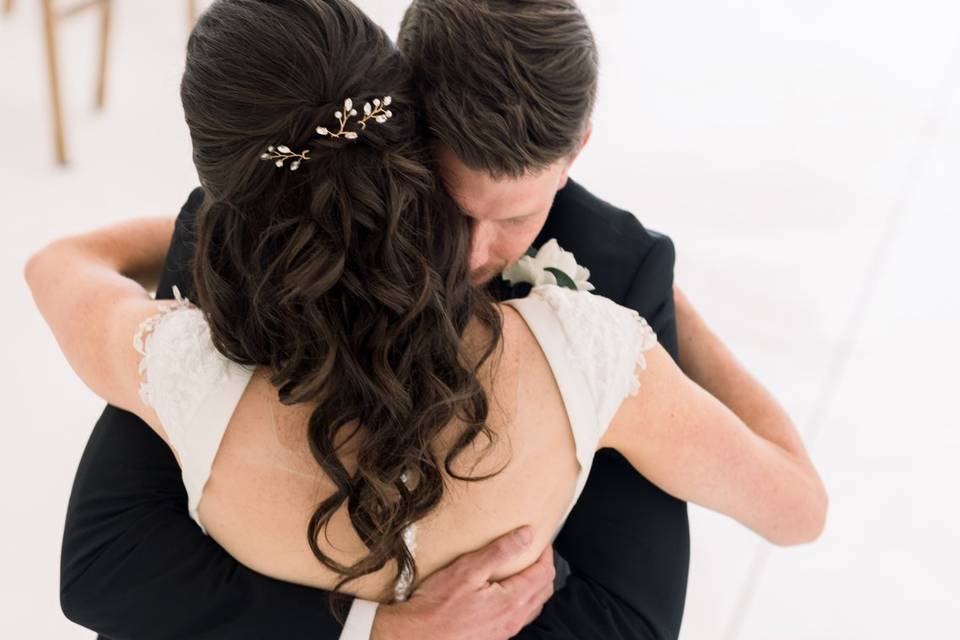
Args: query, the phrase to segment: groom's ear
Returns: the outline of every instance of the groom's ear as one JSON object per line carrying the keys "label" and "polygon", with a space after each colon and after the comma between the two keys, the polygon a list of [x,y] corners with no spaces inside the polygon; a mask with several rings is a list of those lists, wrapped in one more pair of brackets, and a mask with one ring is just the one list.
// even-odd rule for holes
{"label": "groom's ear", "polygon": [[578,147],[568,159],[565,167],[560,177],[558,187],[558,191],[566,187],[569,180],[569,174],[572,167],[579,155],[589,142],[592,134],[592,121],[589,121]]}

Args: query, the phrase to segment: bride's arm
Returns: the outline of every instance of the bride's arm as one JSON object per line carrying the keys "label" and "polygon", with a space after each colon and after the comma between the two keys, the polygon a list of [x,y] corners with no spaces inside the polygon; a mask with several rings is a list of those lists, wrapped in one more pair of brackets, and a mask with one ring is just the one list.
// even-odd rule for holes
{"label": "bride's arm", "polygon": [[775,544],[788,545],[812,541],[823,531],[828,496],[789,416],[767,390],[750,375],[696,313],[681,292],[677,294],[677,315],[682,371],[658,344],[647,355],[647,369],[637,372],[641,383],[640,394],[625,400],[600,444],[620,450],[640,472],[671,495],[732,516]]}
{"label": "bride's arm", "polygon": [[122,223],[98,230],[54,241],[31,257],[25,268],[25,277],[38,307],[70,365],[87,386],[110,404],[136,413],[164,436],[154,413],[139,398],[138,355],[133,347],[133,337],[140,322],[156,312],[161,304],[154,301],[147,290],[161,270],[174,228],[175,218],[153,218]]}

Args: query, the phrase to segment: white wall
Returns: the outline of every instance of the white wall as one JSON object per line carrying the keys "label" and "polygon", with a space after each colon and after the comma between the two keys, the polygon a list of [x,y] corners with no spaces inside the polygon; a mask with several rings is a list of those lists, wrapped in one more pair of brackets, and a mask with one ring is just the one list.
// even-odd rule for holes
{"label": "white wall", "polygon": [[[824,537],[812,547],[773,549],[725,518],[692,507],[693,557],[683,639],[955,638],[960,632],[954,614],[960,598],[960,520],[953,488],[959,486],[960,420],[951,401],[960,389],[960,350],[955,327],[960,310],[956,245],[960,216],[960,4],[946,0],[673,1],[581,0],[602,46],[603,76],[593,141],[575,170],[575,178],[676,240],[678,280],[729,344],[785,403],[801,426],[831,493],[831,515]],[[95,21],[83,17],[63,30],[62,54],[71,168],[54,167],[38,3],[20,0],[14,14],[0,19],[0,277],[6,355],[0,386],[8,413],[0,463],[0,636],[53,639],[91,637],[61,617],[57,600],[58,559],[63,517],[76,463],[101,404],[74,378],[32,306],[20,272],[28,253],[55,236],[138,215],[175,214],[195,180],[177,92],[186,34],[183,3],[118,0],[107,111],[92,112]],[[369,0],[359,3],[394,34],[405,4],[398,0]]]}

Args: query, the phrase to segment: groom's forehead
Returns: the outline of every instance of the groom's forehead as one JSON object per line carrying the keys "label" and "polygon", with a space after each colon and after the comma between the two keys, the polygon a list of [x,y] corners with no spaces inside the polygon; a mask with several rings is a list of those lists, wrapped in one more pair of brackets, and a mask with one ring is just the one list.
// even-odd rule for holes
{"label": "groom's forehead", "polygon": [[556,178],[551,170],[519,178],[505,177],[494,177],[486,172],[469,168],[453,154],[450,149],[438,151],[439,169],[447,189],[469,216],[478,219],[502,219],[535,214],[548,207],[555,193]]}

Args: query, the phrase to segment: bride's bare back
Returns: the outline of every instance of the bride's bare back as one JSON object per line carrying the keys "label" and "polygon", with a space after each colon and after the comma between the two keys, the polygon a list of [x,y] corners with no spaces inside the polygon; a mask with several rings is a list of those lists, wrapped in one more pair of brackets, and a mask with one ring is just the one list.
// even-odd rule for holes
{"label": "bride's bare back", "polygon": [[[421,580],[467,552],[524,523],[533,526],[537,535],[527,555],[502,568],[493,578],[507,577],[533,562],[552,537],[572,500],[579,470],[571,427],[554,376],[541,348],[521,316],[509,306],[502,306],[504,321],[502,348],[484,367],[480,376],[490,402],[489,425],[498,438],[495,446],[483,455],[484,438],[458,458],[454,468],[459,474],[481,476],[502,468],[493,478],[475,483],[446,478],[443,498],[433,513],[416,525],[416,559]],[[313,407],[303,405],[288,407],[280,404],[266,376],[259,371],[251,380],[227,427],[199,508],[200,519],[209,534],[232,555],[252,569],[275,578],[330,590],[341,578],[317,561],[307,543],[307,524],[318,503],[333,493],[333,486],[321,472],[308,449],[305,425]],[[350,564],[364,557],[365,550],[348,519],[345,508],[340,508],[319,543],[323,551],[339,563]],[[390,600],[397,570],[391,562],[383,570],[345,585],[344,591],[369,600]],[[453,423],[434,447],[443,454],[459,425]],[[354,469],[353,451],[345,448],[343,460],[349,470]]]}

